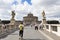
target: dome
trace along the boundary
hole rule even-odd
[[[31,12],[27,15],[30,17],[34,16],[33,15]]]

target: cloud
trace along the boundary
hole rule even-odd
[[[0,8],[6,9],[10,9],[11,7],[11,3],[12,5],[13,0],[8,1],[10,0],[1,0],[0,3]]]
[[[25,0],[21,0],[21,2],[23,5],[25,1],[29,4],[32,5],[31,0]]]
[[[0,9],[0,18],[4,20],[4,19],[7,20],[5,19],[10,19],[10,12],[9,14],[8,10],[2,9]]]
[[[42,14],[41,13],[42,13],[42,11],[44,10],[46,14],[46,17],[48,19],[54,18],[55,19],[55,17],[58,17],[58,18],[56,18],[56,19],[59,19],[60,16],[60,11],[59,10],[60,10],[60,0],[31,0],[32,5],[31,5],[27,1],[24,2],[24,4],[21,3],[21,0],[10,0],[8,1],[8,0],[0,0],[0,8],[1,10],[0,10],[0,16],[1,16],[1,19],[5,19],[6,18],[6,19],[10,19],[11,18],[11,15],[9,13],[11,13],[12,10],[15,10],[15,13],[16,13],[16,17],[15,17],[16,20],[23,20],[23,17],[26,16],[30,12],[35,15],[34,16],[38,16],[39,19],[40,21],[42,19]],[[15,4],[12,4],[14,1],[16,1],[18,4],[15,5]],[[3,15],[4,14],[5,16],[3,17],[1,15]],[[7,17],[5,17],[6,15]],[[11,4],[12,4],[12,5]],[[8,16],[7,15],[8,15]],[[9,16],[10,15],[10,16]],[[59,16],[59,17],[58,16]]]
[[[10,12],[9,12],[11,9],[11,5],[13,1],[13,0],[8,1],[10,0],[0,0],[0,19],[5,20],[10,20]]]
[[[57,14],[59,14],[60,12],[59,10],[60,10],[60,5],[59,5],[60,4],[60,0],[32,0],[33,3],[32,4],[38,11],[34,11],[39,13],[41,17],[42,10],[44,10],[46,14],[46,17],[48,19],[50,18],[51,19],[51,18],[56,18],[54,16],[58,16]],[[59,19],[58,17],[57,19]],[[40,8],[40,11],[39,11]],[[39,11],[39,12],[38,11]]]

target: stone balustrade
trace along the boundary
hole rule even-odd
[[[42,29],[51,33],[53,33],[57,35],[58,36],[60,36],[60,24],[47,24],[43,27],[44,26],[41,26],[41,23],[39,27],[41,27],[41,29]],[[44,28],[45,28],[46,29],[44,29]]]
[[[0,37],[1,39],[2,35],[7,35],[17,30],[18,30],[18,29],[17,25],[13,25],[7,24],[6,25],[0,24]]]

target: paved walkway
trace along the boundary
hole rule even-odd
[[[29,27],[25,27],[24,35],[24,39],[30,39],[35,40],[33,39],[38,40],[50,40],[47,38],[38,31],[37,30],[33,30],[35,29],[30,27],[29,29]]]
[[[51,40],[49,39],[39,32],[39,31],[33,29],[35,28],[30,27],[25,27],[24,29],[24,33],[23,40]],[[9,35],[5,38],[4,39],[0,39],[1,40],[19,40],[19,36],[18,33],[19,35],[19,30]]]
[[[52,33],[47,31],[42,30],[38,30],[41,32],[41,31],[46,35],[53,39],[54,40],[60,40],[60,37],[55,34]]]

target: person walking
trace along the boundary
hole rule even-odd
[[[22,39],[23,37],[23,33],[24,27],[23,23],[20,23],[19,28],[19,35]]]
[[[35,26],[35,30],[38,30],[38,26],[36,24]]]

